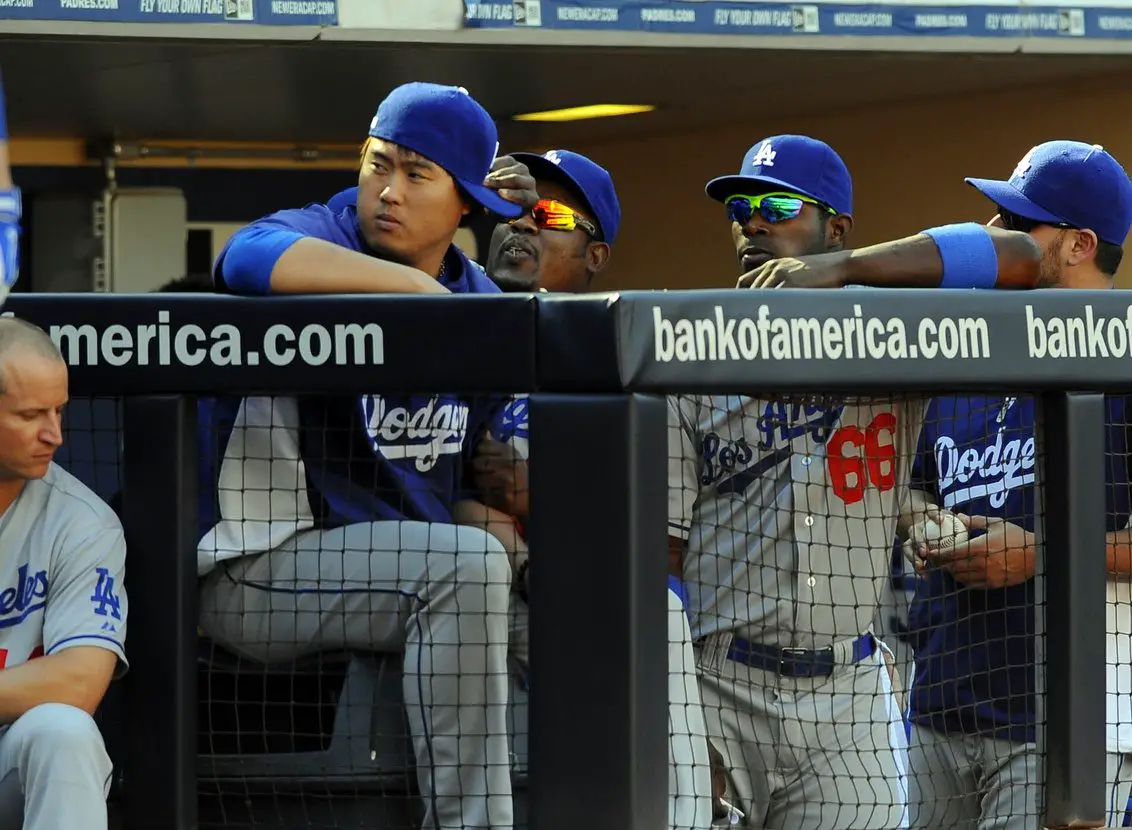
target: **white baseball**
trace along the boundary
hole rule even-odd
[[[967,529],[960,520],[948,512],[941,515],[942,522],[937,522],[927,517],[919,524],[920,536],[923,541],[938,549],[950,548],[968,539]]]

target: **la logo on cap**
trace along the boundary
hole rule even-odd
[[[1024,176],[1031,168],[1031,158],[1037,147],[1033,147],[1023,156],[1014,169],[1011,178],[1019,178]]]
[[[558,150],[551,150],[544,154],[544,158],[556,165],[561,165],[562,159],[560,158]]]
[[[755,156],[752,158],[750,163],[752,167],[770,166],[774,166],[774,160],[777,155],[769,141],[764,141]]]
[[[371,132],[377,127],[378,121],[378,116],[375,114],[371,120],[369,127],[369,129]]]

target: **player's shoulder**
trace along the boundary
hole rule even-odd
[[[44,478],[31,480],[26,484],[29,510],[34,511],[39,518],[47,522],[59,533],[81,532],[86,535],[100,531],[122,532],[121,522],[111,507],[81,481],[57,464],[51,463]]]
[[[336,212],[325,204],[311,203],[299,208],[286,209],[274,212],[252,222],[248,227],[273,227],[290,229],[302,234],[354,248],[357,248],[357,237],[356,212],[348,207]]]
[[[473,260],[457,248],[456,253],[462,264],[468,293],[493,294],[502,293],[502,289],[491,280],[483,266]]]

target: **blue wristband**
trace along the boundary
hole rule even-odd
[[[993,242],[985,226],[972,222],[934,227],[920,232],[932,238],[938,249],[943,263],[943,274],[939,288],[993,288],[997,282],[998,261]]]

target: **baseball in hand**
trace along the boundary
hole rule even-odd
[[[936,549],[947,549],[967,540],[968,536],[967,528],[960,520],[950,513],[942,513],[940,523],[928,517],[923,519],[916,528],[917,533],[913,533],[914,537],[918,536],[917,541]]]

